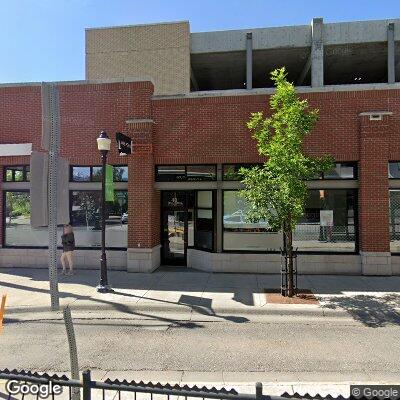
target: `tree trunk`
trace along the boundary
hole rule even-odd
[[[286,224],[286,242],[285,240],[286,249],[285,249],[288,259],[288,297],[293,297],[294,295],[294,287],[293,254],[293,245],[292,247],[293,239],[291,223],[291,218],[290,215]]]

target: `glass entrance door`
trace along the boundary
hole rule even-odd
[[[162,235],[162,263],[166,265],[186,265],[186,257],[188,245],[193,245],[193,230],[193,212],[194,196],[192,191],[164,191],[162,194],[162,225],[161,229]]]

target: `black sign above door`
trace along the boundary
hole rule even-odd
[[[124,133],[117,132],[116,134],[116,138],[118,145],[118,147],[119,155],[123,156],[124,155],[132,154],[133,150],[133,146],[131,138],[123,134]]]

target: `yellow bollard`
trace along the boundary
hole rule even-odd
[[[5,294],[6,295],[2,295],[2,298],[0,308],[0,331],[2,330],[3,326],[3,321],[5,309],[6,299],[7,295]]]

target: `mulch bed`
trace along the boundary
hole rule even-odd
[[[297,294],[293,297],[288,297],[282,296],[279,289],[264,289],[265,294],[267,303],[276,304],[319,304],[319,302],[311,290],[305,289],[298,289]]]

